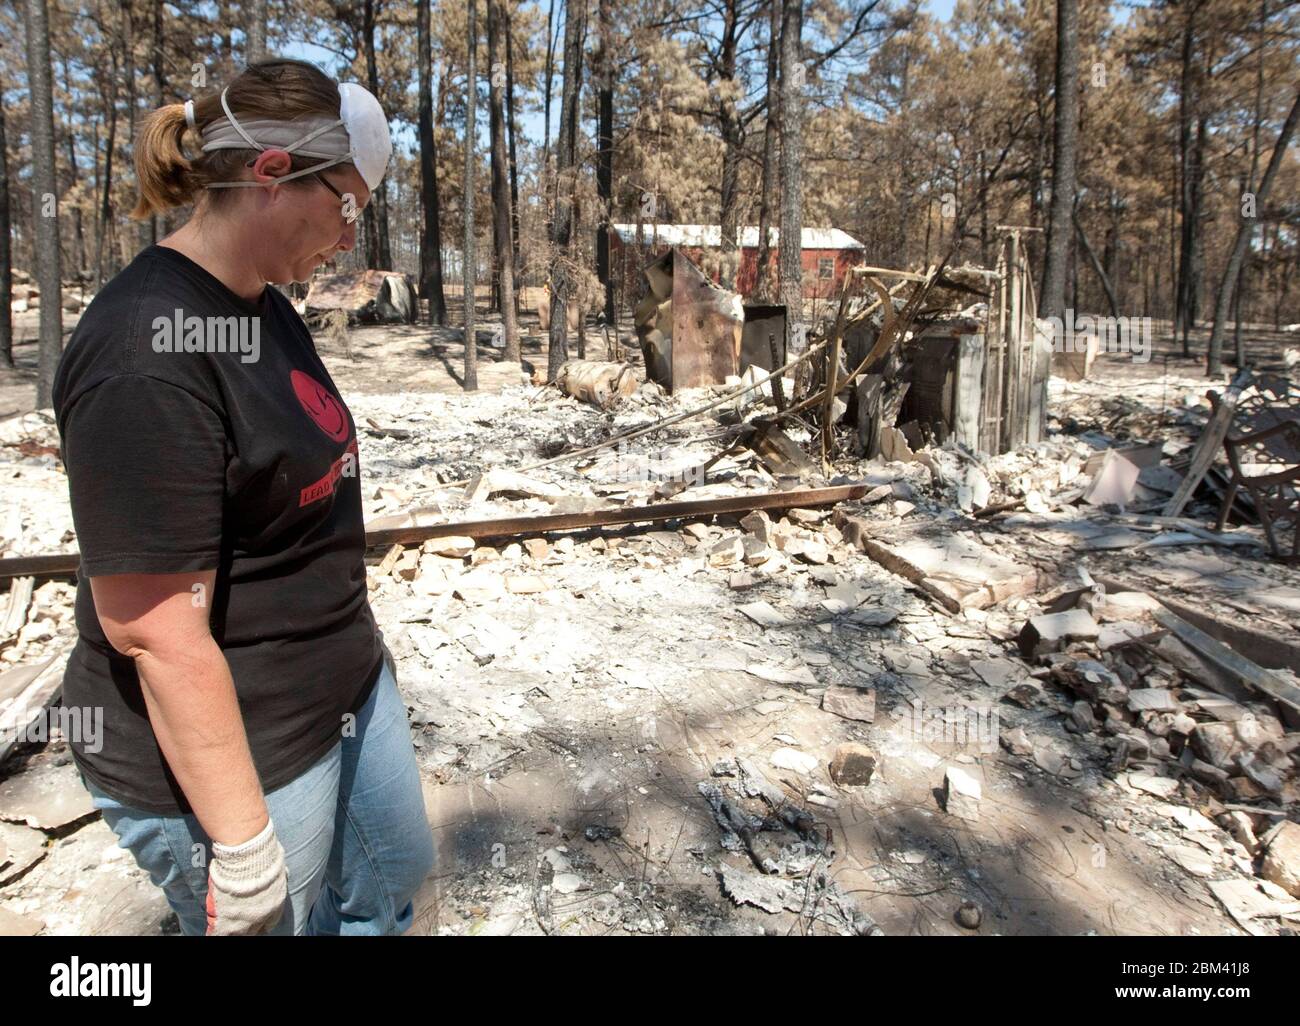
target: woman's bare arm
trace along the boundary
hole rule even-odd
[[[208,836],[221,844],[237,845],[257,835],[269,821],[267,807],[251,755],[228,663],[210,632],[209,617],[215,570],[170,574],[124,574],[89,578],[98,619],[112,647],[135,661],[150,721],[164,756]]]

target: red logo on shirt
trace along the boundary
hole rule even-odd
[[[335,442],[343,441],[350,431],[346,412],[340,401],[326,388],[307,374],[295,369],[291,371],[290,379],[295,393],[303,408],[321,430]]]
[[[350,441],[345,453],[332,464],[329,472],[318,481],[300,491],[300,508],[325,498],[333,494],[338,481],[344,474],[350,463],[351,469],[351,476],[355,476],[358,448],[355,438]]]

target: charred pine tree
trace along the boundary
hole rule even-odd
[[[614,283],[610,265],[610,241],[612,204],[613,132],[613,86],[614,78],[612,44],[612,0],[599,0],[598,12],[599,24],[598,49],[594,59],[594,67],[598,106],[597,152],[597,186],[600,205],[600,220],[596,240],[597,275],[604,288],[604,311],[606,323],[612,326],[616,323]]]
[[[506,27],[506,127],[508,143],[512,221],[511,225],[516,291],[515,302],[517,318],[520,310],[520,287],[521,273],[520,250],[520,224],[516,138],[515,100],[514,95],[513,12],[508,6],[505,11]]]
[[[547,378],[554,381],[561,365],[567,360],[567,313],[569,304],[575,301],[572,246],[574,195],[576,180],[576,142],[582,69],[581,64],[586,0],[567,0],[562,85],[561,121],[557,147],[557,179],[556,198],[551,230],[552,252],[550,272],[550,316]]]
[[[430,43],[430,0],[417,0],[417,53],[419,105],[420,178],[423,216],[420,249],[420,293],[427,300],[429,323],[440,326],[446,324],[446,310],[441,253],[440,207],[438,190],[436,140],[433,129],[431,48]]]
[[[755,290],[760,301],[770,301],[770,245],[769,238],[775,206],[779,133],[779,44],[782,6],[780,0],[769,0],[769,41],[766,70],[766,113],[763,144],[759,228]]]
[[[1044,317],[1065,317],[1065,291],[1068,268],[1076,187],[1076,161],[1078,126],[1078,0],[1057,0],[1057,20],[1054,141],[1052,188],[1043,293],[1039,314]]]
[[[62,348],[60,239],[58,218],[49,22],[45,0],[24,0],[27,69],[30,94],[32,160],[32,209],[36,280],[40,295],[37,391],[37,409],[51,406],[54,379]]]
[[[379,185],[369,204],[365,208],[367,219],[367,255],[374,260],[369,267],[388,270],[393,268],[389,238],[389,221],[385,178]],[[376,22],[376,0],[364,0],[362,7],[362,28],[361,39],[367,74],[367,88],[377,99],[381,96],[378,74],[375,44]]]
[[[503,106],[505,87],[505,65],[502,59],[502,33],[506,26],[503,0],[487,0],[487,28],[488,36],[490,131],[491,142],[490,173],[493,216],[494,270],[498,285],[499,309],[502,317],[505,339],[503,359],[517,363],[521,357],[516,322],[512,212]]]
[[[780,44],[781,150],[780,160],[781,188],[780,233],[778,243],[779,284],[781,300],[786,305],[787,353],[799,346],[793,334],[802,320],[802,273],[803,167],[803,96],[805,81],[805,70],[802,60],[802,0],[782,0],[782,18]]]
[[[476,52],[477,44],[477,19],[476,0],[467,0],[467,69],[466,92],[465,159],[463,192],[464,236],[462,268],[464,307],[464,390],[477,391],[477,360],[475,314],[476,298],[476,251],[474,221],[474,178],[477,84]]]
[[[13,341],[12,318],[12,264],[10,226],[9,174],[7,164],[7,143],[4,105],[0,103],[0,362],[10,367],[14,365],[12,347]]]
[[[1217,376],[1221,370],[1223,338],[1228,311],[1245,254],[1248,250],[1255,219],[1243,211],[1231,253],[1220,283],[1216,301],[1212,331],[1207,357],[1207,376]],[[1300,93],[1298,93],[1280,132],[1261,183],[1253,199],[1255,213],[1261,208],[1266,200],[1300,118]],[[1238,320],[1241,316],[1239,307]]]

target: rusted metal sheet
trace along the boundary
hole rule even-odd
[[[638,305],[635,314],[636,327],[649,377],[669,390],[720,384],[740,370],[741,339],[744,314],[739,294],[716,287],[681,250],[674,248],[652,261],[643,271],[648,292]]]
[[[743,307],[739,294],[716,287],[681,251],[675,251],[673,271],[673,388],[683,388],[722,384],[728,376],[738,375],[743,321]]]

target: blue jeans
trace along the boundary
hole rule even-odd
[[[305,773],[265,796],[273,826],[285,853],[289,899],[275,935],[391,935],[404,933],[413,924],[413,897],[433,868],[434,850],[405,708],[390,670],[384,666],[369,698],[356,717],[355,729]],[[194,815],[163,816],[122,805],[82,778],[109,826],[165,895],[187,936],[206,933],[207,864],[211,854],[210,840]]]

